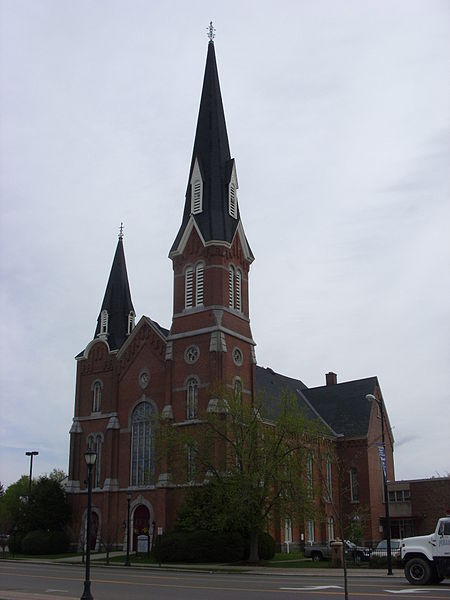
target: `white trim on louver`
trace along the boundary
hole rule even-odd
[[[109,318],[108,311],[104,309],[104,310],[101,311],[101,319],[100,330],[100,334],[108,334],[108,324]]]
[[[235,308],[240,312],[242,312],[242,273],[240,269],[236,269],[235,286],[236,290],[235,295]]]
[[[236,219],[238,218],[237,201],[237,194],[238,184],[235,164],[233,164],[233,168],[229,184],[228,191],[228,207],[229,213],[232,218]]]

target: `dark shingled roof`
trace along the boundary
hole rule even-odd
[[[347,437],[358,437],[367,435],[371,408],[371,403],[366,400],[366,394],[373,394],[378,384],[377,376],[363,379],[313,388],[304,388],[302,393],[314,408],[332,428],[336,433],[345,435]]]
[[[196,157],[197,158],[203,181],[203,211],[193,216],[205,242],[216,240],[232,243],[240,219],[238,206],[237,220],[230,216],[228,208],[228,187],[232,172],[234,160],[230,154],[225,118],[221,95],[215,53],[214,42],[210,41],[208,45],[208,50],[201,99],[189,176],[182,224],[170,252],[177,249],[182,236],[191,215],[191,179]]]
[[[119,238],[115,254],[101,309],[97,321],[97,325],[94,337],[97,337],[100,332],[101,318],[101,313],[104,309],[108,311],[108,330],[109,334],[107,338],[110,350],[116,350],[120,348],[124,342],[127,336],[128,326],[128,319],[130,311],[134,312],[129,285],[125,260],[122,237]]]
[[[262,395],[262,400],[267,405],[270,416],[275,417],[279,413],[280,405],[280,399],[286,391],[295,395],[297,399],[298,407],[307,418],[314,420],[318,419],[328,426],[323,420],[321,415],[316,413],[314,409],[302,395],[302,391],[308,389],[302,381],[285,376],[275,372],[270,368],[263,368],[256,365],[256,382],[258,394]],[[329,433],[334,434],[334,430]]]

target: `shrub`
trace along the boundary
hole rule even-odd
[[[236,532],[219,534],[203,530],[198,530],[193,532],[183,531],[175,531],[164,534],[158,538],[154,548],[154,557],[157,562],[187,562],[191,563],[206,562],[232,562],[240,560],[244,557],[244,541],[241,535]]]
[[[69,544],[69,539],[66,533],[59,531],[48,531],[36,530],[30,532],[24,536],[21,545],[21,549],[22,553],[35,555],[52,554],[60,554],[68,551]]]

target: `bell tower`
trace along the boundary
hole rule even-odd
[[[187,186],[182,223],[169,254],[173,263],[174,281],[173,314],[166,355],[168,376],[166,414],[178,421],[196,420],[203,411],[214,410],[215,402],[211,390],[218,386],[241,393],[243,401],[252,402],[255,394],[255,354],[249,316],[249,269],[254,258],[246,238],[240,216],[238,197],[238,181],[235,160],[231,157],[221,95],[212,33],[210,33],[200,106]]]

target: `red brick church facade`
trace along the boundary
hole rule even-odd
[[[237,196],[238,183],[235,161],[231,158],[217,72],[214,43],[210,40],[182,222],[169,254],[173,264],[174,281],[173,314],[170,331],[144,315],[136,324],[126,268],[122,234],[119,238],[94,337],[77,357],[77,369],[74,418],[70,434],[69,482],[67,487],[73,510],[73,532],[82,542],[87,503],[86,466],[83,453],[90,447],[96,451],[97,459],[93,474],[93,529],[91,547],[98,547],[100,540],[124,542],[127,510],[127,494],[131,494],[132,549],[136,548],[137,535],[147,532],[153,526],[164,531],[172,527],[184,491],[189,485],[189,457],[186,458],[186,484],[173,482],[169,466],[157,468],[155,461],[154,422],[161,418],[170,419],[178,426],[193,426],[206,411],[214,411],[217,402],[210,390],[217,384],[240,392],[244,401],[253,401],[259,388],[273,395],[285,387],[290,388],[304,406],[327,425],[340,455],[348,460],[351,490],[343,500],[349,518],[361,505],[371,513],[364,524],[366,541],[382,538],[382,519],[384,512],[380,468],[375,443],[379,439],[380,427],[376,403],[370,404],[364,396],[374,394],[382,401],[381,391],[376,377],[338,384],[331,373],[325,386],[309,389],[302,382],[257,366],[250,324],[248,295],[250,266],[254,258],[243,229]],[[331,507],[325,507],[326,518],[320,523],[308,523],[290,531],[282,524],[274,530],[279,544],[292,537],[293,543],[333,536]],[[393,480],[392,437],[387,434],[388,475]],[[391,431],[386,416],[386,432]]]

